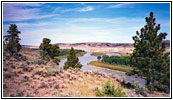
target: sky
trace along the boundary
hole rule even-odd
[[[149,17],[149,13],[152,11],[156,20],[156,24],[161,24],[161,30],[158,32],[165,32],[168,34],[166,38],[168,40],[170,40],[170,3],[3,3],[3,35],[6,35],[10,24],[15,24],[18,26],[18,30],[22,32],[19,36],[21,39],[20,43],[23,45],[39,46],[43,38],[47,38],[51,39],[51,44],[58,43],[69,43],[92,42],[98,42],[121,43],[133,43],[132,36],[136,36],[136,31],[140,31],[141,28],[146,24],[145,17]]]

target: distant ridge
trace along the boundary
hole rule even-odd
[[[34,46],[28,45],[20,45],[23,47],[32,47]]]
[[[83,42],[81,43],[55,43],[56,45],[63,46],[81,46],[96,47],[119,47],[117,46],[126,47],[133,47],[133,43],[113,43],[99,42]],[[170,45],[170,40],[165,40],[162,42],[165,42],[167,48],[168,47],[169,49]],[[39,46],[24,45],[21,46],[23,47],[27,47],[34,48],[32,47],[38,48]]]
[[[76,46],[84,46],[97,47],[111,47],[124,46],[124,47],[133,46],[133,44],[131,43],[111,43],[97,42],[85,42],[81,43],[56,43],[56,44],[61,46],[62,45]]]

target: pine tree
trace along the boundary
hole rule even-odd
[[[156,25],[155,20],[156,20],[154,17],[153,12],[151,12],[149,17],[146,17],[146,22],[147,24],[140,30],[140,34],[137,30],[136,34],[137,35],[133,37],[134,43],[134,50],[131,56],[131,62],[134,69],[129,73],[127,74],[136,74],[142,77],[147,80],[146,84],[150,90],[156,90],[154,89],[161,90],[162,90],[169,86],[170,74],[170,66],[169,53],[165,53],[165,44],[163,41],[163,39],[165,39],[167,34],[166,33],[162,33],[158,34],[158,32],[160,29],[160,24]]]
[[[81,68],[82,66],[79,61],[78,57],[77,57],[74,49],[72,47],[69,53],[69,56],[67,57],[67,61],[65,62],[64,69],[68,69],[69,67],[76,68]]]
[[[7,32],[8,34],[4,36],[5,40],[5,42],[6,46],[5,44],[6,49],[10,54],[12,56],[18,55],[19,50],[20,52],[21,46],[19,42],[20,41],[19,34],[22,32],[18,31],[18,30],[16,25],[14,24],[10,24],[9,29]]]

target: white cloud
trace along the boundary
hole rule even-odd
[[[78,11],[81,12],[93,11],[94,9],[94,7],[92,6],[87,6],[87,7],[79,9]]]
[[[108,8],[119,8],[128,7],[132,7],[133,3],[120,3],[122,4],[117,4],[108,6]]]
[[[92,11],[101,6],[86,6],[88,7],[78,8],[73,8],[61,10],[62,13],[71,12],[85,12]]]
[[[40,13],[40,9],[38,8],[27,8],[27,9],[24,7],[36,7],[41,6],[41,4],[29,3],[28,4],[22,3],[4,3],[3,6],[3,21],[22,21],[32,19],[39,19],[52,17],[54,16],[58,16],[58,14],[46,14],[48,15],[44,14],[45,15],[41,14]]]

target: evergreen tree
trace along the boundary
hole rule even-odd
[[[50,50],[49,54],[52,59],[57,56],[59,55],[60,51],[59,50],[59,46],[57,45],[52,45],[50,49]]]
[[[40,54],[42,58],[48,61],[51,59],[53,59],[57,56],[59,55],[60,51],[59,50],[59,46],[58,45],[54,45],[50,44],[51,40],[47,38],[43,38],[43,43],[41,43],[39,47],[42,51],[40,51]]]
[[[50,59],[49,54],[51,46],[50,42],[51,40],[47,38],[43,38],[43,43],[40,44],[39,48],[41,49],[40,54],[43,59],[49,61]]]
[[[140,30],[140,34],[137,30],[136,34],[137,35],[133,37],[134,43],[134,48],[133,52],[131,56],[131,62],[134,69],[129,73],[128,73],[129,75],[136,74],[142,77],[147,80],[146,84],[150,90],[155,90],[155,89],[159,90],[163,90],[167,87],[169,87],[170,73],[170,66],[169,53],[165,53],[165,44],[163,41],[163,39],[165,39],[167,34],[166,33],[162,33],[158,34],[158,32],[160,29],[160,24],[156,25],[155,20],[156,20],[153,15],[153,12],[151,12],[149,17],[146,17],[146,22],[147,24]]]
[[[19,34],[22,32],[18,31],[18,30],[16,25],[14,24],[10,24],[9,29],[7,32],[8,34],[4,36],[5,40],[5,42],[6,46],[5,46],[7,51],[9,52],[11,56],[18,55],[19,50],[20,52],[21,46],[19,42],[20,41]]]
[[[78,57],[77,57],[74,49],[72,47],[69,53],[69,56],[67,57],[67,61],[65,62],[64,69],[68,69],[69,67],[76,68],[81,68],[82,66],[79,61]]]

